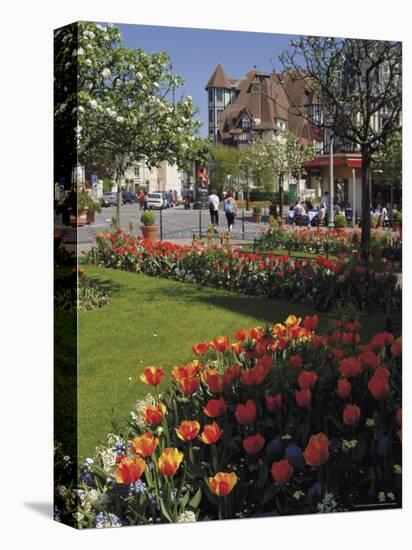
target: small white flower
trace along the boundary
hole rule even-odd
[[[91,99],[89,103],[92,108],[95,109],[98,107],[98,104],[96,100],[95,99]]]
[[[106,79],[110,77],[111,76],[111,72],[109,68],[104,68],[101,73],[102,77]]]
[[[63,459],[65,462],[69,462],[70,461],[70,457],[69,455],[65,455],[64,457],[63,455]]]
[[[88,59],[85,60],[85,64],[88,66],[92,66],[92,60],[88,58]]]
[[[122,123],[125,121],[124,117],[120,116],[117,116],[116,119],[117,122]]]
[[[178,517],[177,522],[180,523],[187,523],[196,522],[196,517],[194,513],[195,512],[189,511],[184,511],[186,512],[182,512]]]
[[[64,112],[65,108],[66,110],[67,105],[64,103],[62,103],[59,108],[60,113],[61,112]]]
[[[384,492],[379,492],[378,495],[378,501],[380,502],[384,502],[386,501],[386,497]]]
[[[394,473],[400,475],[402,473],[402,469],[400,465],[396,464],[394,466]]]
[[[154,81],[156,82],[153,82],[153,86],[156,88],[159,88],[159,86],[158,82]]]
[[[79,112],[84,113],[85,111],[84,107],[83,106],[79,106],[78,109]]]

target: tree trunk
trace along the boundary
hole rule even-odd
[[[117,229],[120,229],[120,216],[121,196],[121,180],[120,176],[119,176],[116,181],[117,187],[117,195],[116,214],[116,223]]]
[[[370,253],[371,225],[370,202],[370,187],[369,183],[370,175],[370,156],[369,152],[366,148],[362,148],[362,222],[361,245],[361,249],[363,258],[367,258]]]
[[[280,220],[280,224],[283,225],[283,175],[279,176],[279,208]]]
[[[249,195],[249,177],[248,168],[246,168],[246,180],[247,184],[246,191],[246,211],[249,211],[250,193]]]

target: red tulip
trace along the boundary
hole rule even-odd
[[[201,356],[205,355],[209,348],[209,342],[205,341],[206,342],[199,343],[194,345],[192,348],[193,353],[194,353],[199,356]]]
[[[299,374],[298,378],[298,382],[301,389],[310,388],[308,389],[313,389],[316,383],[318,377],[317,376],[316,372],[312,371],[303,371]]]
[[[142,458],[138,457],[139,458],[122,457],[116,466],[115,476],[117,483],[122,484],[129,484],[134,483],[139,480],[143,473],[145,469],[146,463]]]
[[[296,402],[299,407],[309,407],[311,403],[312,399],[312,394],[310,389],[308,388],[304,388],[298,391],[295,391],[295,396]]]
[[[204,371],[202,375],[203,380],[207,385],[209,389],[212,393],[219,393],[223,391],[225,385],[223,375],[218,373],[216,369],[211,368]]]
[[[255,421],[257,412],[255,403],[251,400],[247,400],[246,404],[238,404],[235,409],[235,418],[239,424],[251,424]]]
[[[145,409],[144,413],[145,422],[149,425],[158,425],[162,423],[165,410],[165,407],[162,403],[157,405],[150,405]]]
[[[303,365],[302,358],[300,354],[295,354],[297,355],[291,355],[288,360],[288,366],[289,366],[297,370],[299,370]]]
[[[381,400],[385,399],[389,396],[390,392],[389,381],[389,372],[386,368],[379,367],[375,372],[375,373],[370,379],[368,383],[368,387],[373,397],[377,400]]]
[[[339,362],[340,370],[342,376],[348,378],[355,377],[359,375],[361,371],[361,364],[358,358],[353,357],[343,359]]]
[[[190,378],[186,377],[182,378],[179,382],[179,388],[182,392],[183,393],[187,395],[191,395],[196,392],[199,388],[200,384],[200,380],[199,377]]]
[[[338,383],[336,392],[339,398],[343,399],[347,399],[350,396],[351,392],[351,384],[346,378],[338,379]]]
[[[282,405],[283,398],[282,394],[278,393],[274,395],[268,395],[265,397],[265,401],[267,409],[271,412],[275,412],[281,409]]]
[[[227,411],[227,405],[223,397],[217,399],[210,399],[207,404],[208,405],[202,409],[205,415],[211,418],[215,418],[224,415]]]
[[[318,325],[318,316],[316,315],[312,316],[312,317],[307,315],[304,320],[304,328],[307,330],[312,332],[315,331]]]
[[[265,438],[261,434],[257,434],[248,437],[242,441],[242,445],[247,454],[256,454],[261,451],[265,444]]]
[[[329,441],[326,435],[322,432],[311,436],[307,445],[304,452],[304,457],[307,464],[314,467],[320,467],[328,460],[329,456]]]
[[[380,360],[379,356],[374,353],[373,351],[369,350],[365,350],[358,357],[362,365],[363,366],[370,369],[376,369],[380,364]]]
[[[271,469],[271,474],[275,482],[282,486],[286,484],[294,473],[294,469],[292,465],[288,462],[289,461],[285,459],[280,461],[273,463]]]
[[[360,409],[357,405],[347,404],[343,412],[343,422],[348,426],[350,426],[358,422],[358,421],[360,417]]]
[[[210,344],[210,346],[220,353],[224,353],[228,348],[230,344],[230,340],[229,336],[219,336],[214,339]]]

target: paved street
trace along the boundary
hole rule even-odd
[[[163,240],[183,242],[190,242],[195,234],[205,237],[210,219],[209,210],[186,210],[181,206],[161,211],[154,211],[157,219],[157,223],[160,227],[160,215],[162,219],[162,236]],[[97,214],[95,223],[78,228],[78,239],[76,239],[76,229],[62,225],[60,215],[55,218],[55,230],[63,235],[63,242],[67,245],[75,245],[77,240],[80,250],[87,250],[94,242],[97,233],[106,230],[110,230],[111,223],[116,214],[116,207],[103,208],[101,213]],[[240,211],[235,222],[233,240],[252,240],[260,235],[267,227],[267,216],[263,216],[263,223],[257,224],[252,222],[252,213]],[[141,236],[140,225],[140,219],[141,213],[137,204],[129,205],[121,206],[121,227],[126,231],[130,231],[130,224],[133,224],[132,233]],[[225,213],[220,209],[219,214],[219,231],[227,230]],[[242,216],[244,221],[242,224]]]

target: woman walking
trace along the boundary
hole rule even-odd
[[[237,207],[235,199],[233,197],[232,192],[229,191],[227,194],[227,197],[224,202],[224,209],[227,221],[228,228],[229,232],[232,232],[236,215],[237,215]]]

